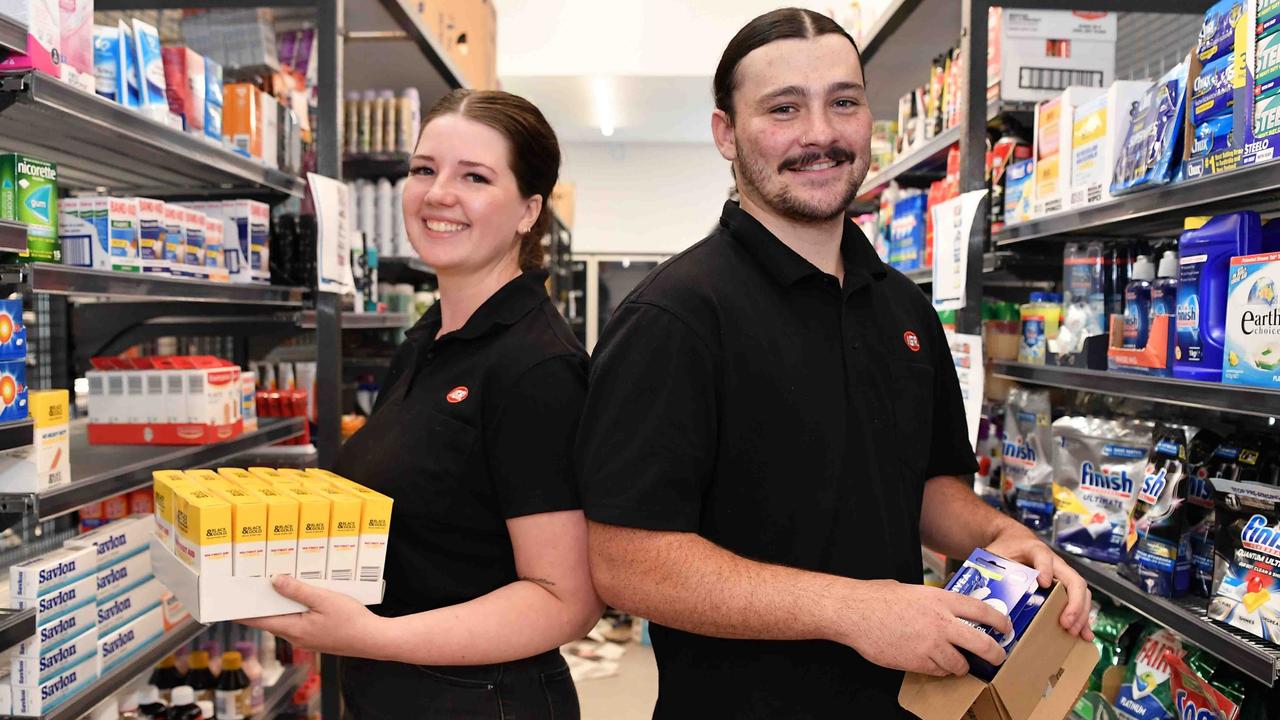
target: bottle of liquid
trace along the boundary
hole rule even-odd
[[[1021,338],[1017,359],[1022,363],[1043,365],[1047,357],[1049,340],[1057,338],[1061,314],[1060,296],[1044,292],[1033,292],[1030,296],[1030,301],[1020,306]]]
[[[399,208],[393,206],[394,190],[389,178],[379,178],[375,190],[376,225],[373,237],[374,243],[380,255],[389,256],[393,254],[394,238],[393,230],[394,224],[393,216],[399,212]]]
[[[1175,319],[1178,289],[1178,256],[1176,250],[1168,250],[1163,253],[1157,268],[1157,277],[1151,286],[1150,327],[1154,327],[1159,317],[1166,317],[1167,343],[1166,367],[1162,369],[1151,369],[1152,374],[1168,376],[1172,368],[1174,348],[1176,344]]]
[[[118,697],[116,702],[117,716],[120,720],[138,720],[143,717],[140,712],[139,705],[140,692],[136,690],[128,692],[124,693]]]
[[[171,690],[180,685],[186,684],[186,676],[177,668],[175,656],[171,655],[161,660],[155,668],[149,680],[149,685],[154,686],[158,689],[159,697],[166,703],[171,702]]]
[[[217,717],[216,712],[216,705],[210,701],[197,701],[197,706],[200,712],[200,720],[211,720]]]
[[[358,125],[359,152],[363,154],[370,154],[372,146],[373,108],[376,99],[376,93],[372,90],[365,90],[360,99]]]
[[[1133,266],[1131,280],[1125,288],[1125,300],[1123,338],[1123,348],[1128,349],[1142,349],[1146,347],[1149,330],[1152,297],[1151,288],[1155,273],[1155,269],[1149,257],[1144,255],[1138,257]]]
[[[199,706],[196,703],[193,687],[186,685],[173,688],[172,694],[173,701],[167,713],[166,720],[202,720],[204,717]]]
[[[215,715],[220,720],[242,720],[252,714],[251,703],[251,680],[243,668],[243,659],[238,651],[227,651],[222,655],[222,673],[218,678],[215,695]]]
[[[264,687],[262,682],[263,670],[262,666],[258,659],[258,651],[256,643],[249,641],[240,641],[235,644],[235,648],[241,654],[243,661],[243,669],[250,681],[250,705],[252,714],[257,715],[263,711],[265,703]]]
[[[187,684],[195,693],[195,700],[206,699],[212,701],[215,695],[216,683],[216,678],[209,667],[209,656],[208,651],[196,650],[190,653],[188,664]],[[178,705],[176,695],[171,705]]]
[[[385,89],[380,92],[379,98],[383,105],[383,133],[384,152],[393,153],[397,150],[399,144],[397,136],[398,128],[398,103],[394,91]]]
[[[402,177],[396,181],[393,187],[392,213],[393,225],[393,241],[389,250],[389,255],[403,257],[410,257],[414,254],[409,244],[406,228],[404,222],[403,200],[407,178]]]
[[[386,103],[381,94],[371,89],[366,94],[371,104],[370,127],[370,152],[376,154],[385,152],[384,126]]]
[[[138,709],[139,717],[148,720],[166,720],[167,712],[167,707],[160,699],[160,691],[155,685],[147,685],[139,692],[138,701]]]
[[[347,91],[344,107],[344,151],[349,155],[357,154],[359,150],[360,93],[356,91]]]
[[[284,672],[284,668],[277,656],[277,647],[276,638],[271,632],[263,632],[260,643],[261,648],[260,657],[263,668],[263,686],[274,686]],[[379,294],[385,297],[385,293]]]
[[[399,129],[398,134],[398,152],[412,155],[417,143],[419,130],[421,123],[421,102],[417,88],[407,88],[402,91],[398,101],[399,105],[398,120]]]

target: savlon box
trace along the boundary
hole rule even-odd
[[[13,657],[11,663],[11,681],[14,686],[37,686],[54,676],[86,659],[97,662],[98,637],[97,628],[90,628],[69,642],[43,656],[37,658],[20,656]]]
[[[100,667],[105,672],[148,645],[165,633],[163,610],[158,605],[117,630],[107,633],[99,633],[98,650]]]
[[[97,603],[90,603],[37,627],[36,634],[18,644],[17,655],[33,658],[38,658],[49,654],[54,650],[71,641],[87,630],[96,628],[97,614]]]
[[[16,598],[12,601],[20,609],[35,607],[37,611],[36,626],[44,626],[62,617],[73,613],[87,605],[95,605],[97,601],[96,578],[91,575],[35,599],[25,598]]]
[[[95,657],[87,657],[37,686],[13,685],[13,711],[16,716],[41,716],[47,714],[98,678],[98,663]]]
[[[149,545],[150,538],[157,533],[156,522],[153,515],[133,515],[110,523],[95,530],[67,541],[67,547],[95,547],[99,571],[122,560],[145,551]]]
[[[35,599],[83,579],[87,575],[95,575],[97,568],[96,551],[92,548],[64,548],[12,567],[10,573],[10,593],[13,598]]]
[[[98,631],[105,634],[131,621],[143,613],[162,606],[165,590],[162,584],[153,577],[122,594],[97,604]],[[147,559],[150,564],[150,555],[146,553]]]
[[[100,569],[97,575],[97,584],[98,602],[101,603],[119,596],[140,585],[153,577],[149,554],[145,553],[137,553],[108,567]]]

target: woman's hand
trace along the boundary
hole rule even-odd
[[[310,610],[299,613],[241,620],[242,624],[270,632],[298,647],[329,654],[379,659],[386,646],[380,646],[380,633],[384,628],[384,619],[374,614],[354,599],[342,594],[318,588],[288,576],[275,576],[271,583],[278,594],[307,606]]]

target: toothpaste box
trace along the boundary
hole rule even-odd
[[[140,270],[145,273],[170,273],[169,263],[165,258],[165,238],[166,232],[165,205],[163,201],[145,198],[137,198],[139,234],[138,251]]]
[[[356,576],[360,538],[360,525],[363,506],[363,502],[358,496],[341,490],[314,486],[307,489],[330,502],[329,529],[329,544],[328,548],[326,577],[331,580],[354,580]]]
[[[14,602],[19,609],[35,607],[37,611],[36,622],[37,626],[45,626],[65,615],[72,614],[86,605],[97,604],[96,577],[86,577],[36,599],[15,598]]]
[[[37,686],[13,685],[13,714],[20,716],[41,716],[47,714],[96,680],[98,676],[98,663],[95,657],[86,657]]]
[[[329,500],[303,487],[290,487],[286,485],[274,488],[283,495],[299,502],[299,523],[297,561],[297,575],[300,579],[317,580],[326,579],[328,550],[330,538],[329,521],[331,509]]]
[[[175,204],[166,203],[164,209],[164,258],[172,274],[179,275],[183,274],[183,267],[185,263],[186,254],[183,207]]]
[[[106,568],[100,569],[96,577],[98,600],[100,604],[127,592],[144,583],[153,577],[150,555],[146,552],[140,552],[126,558]]]
[[[1272,388],[1280,387],[1280,274],[1280,252],[1231,258],[1226,317],[1223,370],[1223,383]]]
[[[35,599],[81,580],[85,577],[96,574],[97,568],[96,551],[92,548],[65,547],[37,558],[12,566],[10,573],[10,594],[12,598]]]
[[[98,648],[99,661],[102,671],[106,672],[162,636],[165,632],[163,610],[158,605],[117,630],[99,635]]]
[[[197,574],[207,577],[229,577],[233,575],[231,520],[231,509],[229,504],[209,491],[188,483],[173,485],[174,504],[175,554]]]
[[[184,237],[185,253],[181,273],[186,276],[201,279],[208,279],[208,273],[205,263],[206,238],[205,233],[206,217],[202,212],[185,206],[182,211],[182,226]]]
[[[174,553],[174,511],[176,500],[173,492],[176,485],[188,485],[192,484],[182,471],[172,470],[153,471],[153,501],[156,535],[161,545],[170,551]]]
[[[1151,83],[1139,81],[1116,81],[1104,94],[1082,104],[1076,108],[1072,125],[1072,138],[1069,206],[1075,208],[1102,202],[1111,198],[1110,188],[1112,171],[1115,164],[1117,146],[1127,134],[1131,120],[1131,109],[1144,95]]]
[[[67,484],[70,480],[69,459],[69,394],[67,390],[45,390],[28,392],[28,404],[33,423],[33,444],[0,454],[0,492],[20,493],[41,492]]]
[[[1266,36],[1280,28],[1280,0],[1256,0],[1256,32],[1258,39]]]
[[[233,568],[233,577],[264,577],[266,573],[268,507],[261,497],[240,487],[230,480],[211,470],[192,470],[185,474],[231,505]]]
[[[90,659],[96,664],[99,637],[97,628],[90,628],[69,642],[41,657],[14,656],[11,661],[11,683],[15,686],[37,686],[63,671],[76,665],[83,660]]]
[[[70,642],[89,629],[96,628],[97,616],[97,603],[88,603],[77,607],[73,610],[37,627],[36,634],[18,644],[17,655],[37,659]]]
[[[158,580],[153,578],[115,597],[97,604],[98,632],[104,635],[131,621],[144,613],[161,607],[167,590]]]
[[[61,262],[61,248],[57,233],[58,213],[57,170],[55,164],[29,156],[10,153],[0,155],[0,219],[27,224],[28,249],[21,257],[34,261]]]
[[[256,282],[270,282],[269,248],[270,220],[270,206],[264,203],[251,200],[228,200],[222,202],[222,210],[224,218],[235,225],[236,229],[235,237],[242,255],[248,265],[250,279]],[[235,277],[236,281],[243,281],[242,275]],[[230,234],[224,243],[231,244]]]
[[[151,538],[156,532],[156,522],[152,514],[135,515],[117,520],[90,532],[67,541],[67,547],[95,547],[99,571],[105,569],[123,560],[144,552],[147,548]]]
[[[23,420],[29,417],[28,398],[28,389],[25,381],[26,377],[26,359],[0,361],[0,423]]]

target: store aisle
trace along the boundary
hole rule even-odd
[[[613,677],[585,680],[577,683],[583,720],[647,720],[651,718],[657,695],[657,671],[652,647],[629,642],[626,653],[619,661],[619,673]]]

